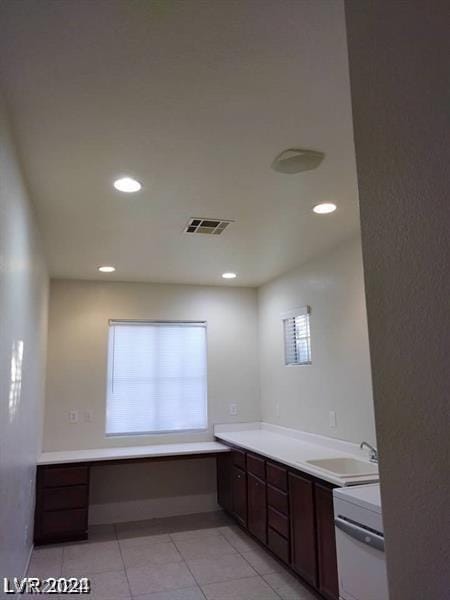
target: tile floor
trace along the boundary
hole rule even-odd
[[[43,578],[52,577],[90,577],[92,591],[88,597],[92,600],[277,600],[312,600],[316,597],[263,549],[239,528],[222,512],[218,512],[103,526],[95,526],[90,529],[90,539],[85,542],[38,547],[34,550],[27,575]],[[53,598],[68,598],[64,595],[48,594]]]

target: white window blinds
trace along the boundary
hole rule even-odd
[[[141,322],[111,321],[109,331],[108,374],[107,388],[106,435],[125,435],[205,429],[207,425],[207,359],[206,322]]]
[[[310,307],[304,307],[292,311],[283,317],[285,354],[285,365],[304,365],[311,364],[311,347],[310,324]]]

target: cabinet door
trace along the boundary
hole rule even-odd
[[[335,537],[333,502],[332,489],[323,485],[315,483],[315,496],[317,531],[318,559],[319,588],[320,592],[327,598],[331,600],[336,600],[339,598],[337,564]]]
[[[231,513],[233,509],[232,492],[232,478],[233,474],[232,453],[230,452],[217,455],[217,488],[218,504],[225,510]]]
[[[314,501],[313,482],[297,474],[289,473],[289,496],[291,531],[291,565],[293,569],[314,586],[316,586],[317,580],[316,549],[315,534]]]
[[[267,540],[267,532],[266,525],[267,519],[266,494],[265,483],[253,475],[249,473],[247,475],[248,501],[248,530],[265,544]]]
[[[232,489],[232,498],[233,514],[243,527],[247,527],[247,492],[246,473],[238,467],[233,466]]]

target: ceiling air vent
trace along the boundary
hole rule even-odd
[[[191,218],[183,231],[186,233],[191,234],[203,234],[218,235],[222,234],[228,225],[234,221],[228,220],[218,219],[196,218]]]

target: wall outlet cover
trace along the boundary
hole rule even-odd
[[[334,411],[330,411],[329,414],[329,427],[332,428],[336,428],[337,424],[336,417],[336,412]]]
[[[229,414],[232,416],[237,416],[238,412],[238,408],[236,403],[233,403],[229,405]]]
[[[69,413],[69,422],[72,424],[78,423],[79,417],[79,415],[78,410],[70,410]]]

